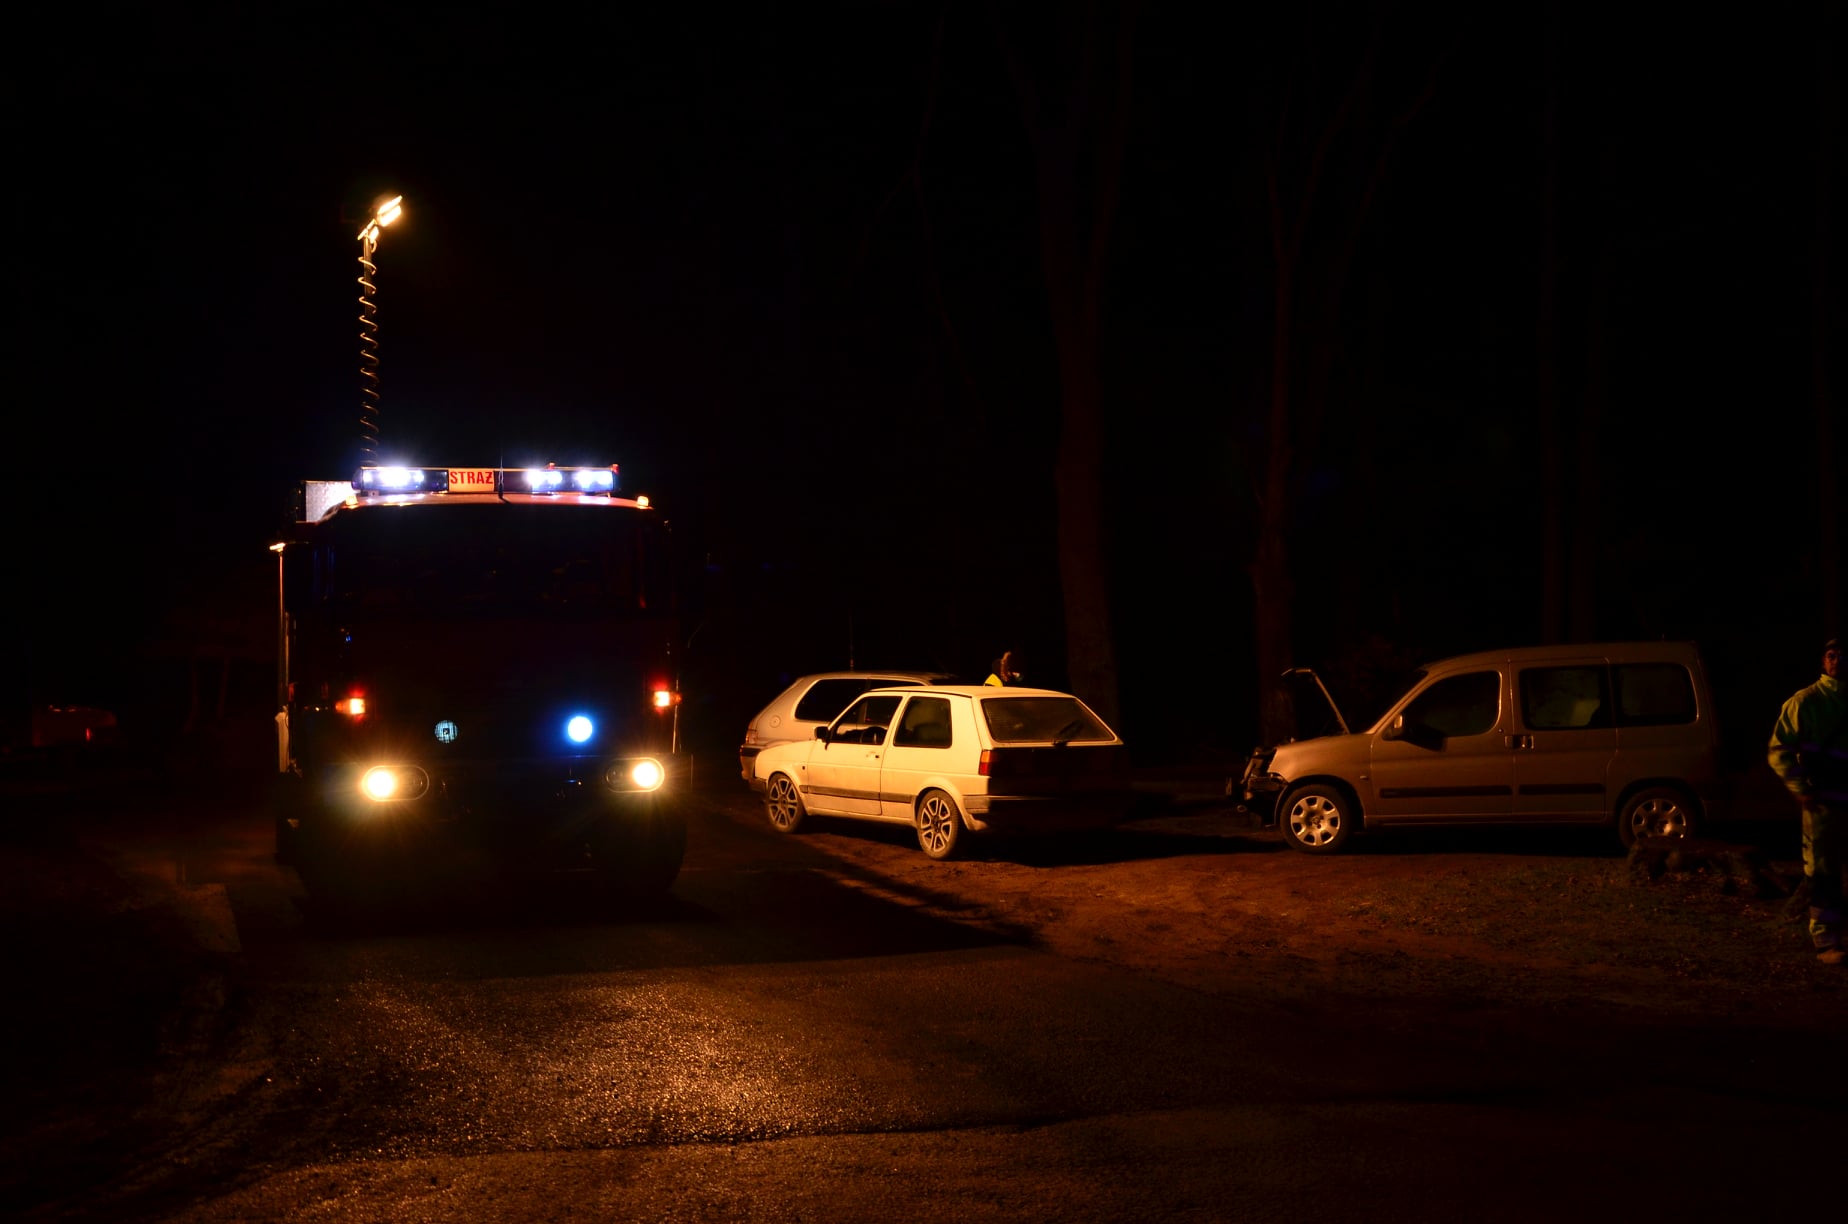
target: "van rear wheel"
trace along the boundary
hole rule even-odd
[[[1640,837],[1685,838],[1692,835],[1695,823],[1691,801],[1682,793],[1674,788],[1657,786],[1639,790],[1625,801],[1620,811],[1617,824],[1620,840],[1626,849],[1633,847]]]
[[[1351,837],[1358,818],[1354,805],[1344,793],[1333,786],[1313,784],[1292,792],[1278,822],[1285,841],[1291,848],[1311,854],[1332,854],[1340,851]]]

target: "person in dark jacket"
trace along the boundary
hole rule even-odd
[[[1845,957],[1842,945],[1844,848],[1848,838],[1848,693],[1840,679],[1841,639],[1837,636],[1825,644],[1820,678],[1785,701],[1766,749],[1768,762],[1801,806],[1804,867],[1810,890],[1809,929],[1820,962],[1839,966]]]

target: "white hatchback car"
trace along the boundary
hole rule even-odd
[[[965,833],[1049,832],[1111,825],[1125,817],[1134,803],[1124,741],[1075,695],[1050,690],[992,686],[946,685],[869,690],[811,739],[764,749],[755,756],[753,786],[764,795],[769,822],[783,832],[796,832],[809,814],[914,825],[922,850],[934,860],[954,856]]]
[[[746,783],[754,782],[752,761],[763,748],[792,741],[810,742],[816,729],[828,724],[858,697],[872,688],[938,684],[950,681],[954,677],[935,672],[842,670],[804,675],[793,681],[748,723],[739,752],[741,776]]]

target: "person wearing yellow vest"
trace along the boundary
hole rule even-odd
[[[1801,806],[1804,869],[1809,885],[1809,931],[1821,963],[1839,966],[1845,958],[1842,943],[1843,906],[1842,875],[1848,840],[1848,696],[1840,677],[1841,639],[1834,638],[1825,643],[1821,677],[1792,696],[1782,707],[1767,749],[1767,761]]]
[[[994,662],[994,669],[984,682],[984,686],[1011,686],[1019,684],[1021,677],[1018,651],[1005,651],[1001,657]]]

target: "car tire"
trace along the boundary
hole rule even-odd
[[[776,773],[768,780],[765,793],[765,808],[767,817],[771,825],[780,832],[787,834],[797,833],[801,828],[807,815],[799,790],[792,778],[785,774]]]
[[[687,844],[687,822],[681,810],[664,802],[619,830],[609,830],[599,848],[599,872],[607,892],[621,904],[646,903],[666,895],[681,871]]]
[[[1617,819],[1617,833],[1625,849],[1633,848],[1639,838],[1645,836],[1686,838],[1693,834],[1696,822],[1692,802],[1684,792],[1669,786],[1644,787],[1628,797],[1620,808]]]
[[[1309,854],[1333,854],[1342,850],[1352,836],[1358,821],[1358,811],[1351,799],[1337,787],[1323,784],[1311,784],[1290,792],[1279,809],[1278,828],[1287,844],[1292,848]]]
[[[303,806],[300,781],[286,776],[279,776],[270,785],[270,800],[275,832],[274,859],[280,866],[296,866],[300,859],[300,819]]]
[[[962,818],[959,808],[951,796],[940,790],[932,789],[924,792],[916,802],[915,817],[920,848],[932,860],[947,860],[956,854],[962,838]]]

